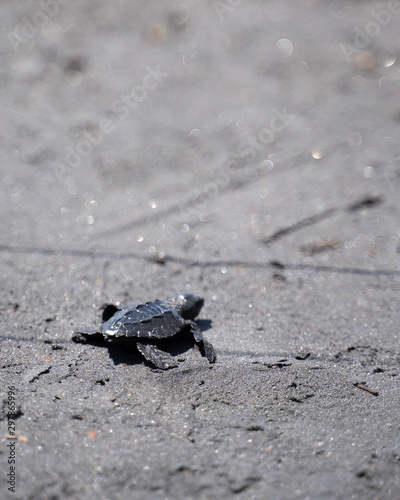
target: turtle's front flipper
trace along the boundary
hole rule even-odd
[[[177,364],[173,357],[169,354],[159,349],[154,345],[141,342],[137,341],[136,344],[139,351],[144,357],[146,360],[154,365],[158,368],[163,369],[168,369],[177,366]]]
[[[203,356],[207,357],[207,358],[210,363],[214,363],[216,360],[216,354],[214,348],[211,343],[206,340],[203,336],[200,330],[197,325],[194,321],[190,321],[192,334],[197,345],[198,345]]]
[[[96,331],[89,330],[83,329],[79,329],[81,330],[78,330],[73,334],[72,339],[75,343],[87,343],[91,341],[96,342],[100,342],[104,340],[103,336],[100,332]]]

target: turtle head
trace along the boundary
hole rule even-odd
[[[204,303],[204,300],[201,296],[190,293],[181,293],[170,299],[169,301],[181,316],[185,319],[194,319],[199,313]]]

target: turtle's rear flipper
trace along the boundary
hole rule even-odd
[[[203,336],[196,323],[191,321],[192,332],[194,339],[196,343],[199,347],[202,355],[206,357],[210,363],[214,363],[216,360],[216,354],[214,348],[211,343],[206,340]]]
[[[210,363],[214,363],[216,360],[216,354],[214,348],[211,343],[206,340],[203,338],[203,342],[204,353]]]
[[[105,340],[103,336],[100,332],[82,329],[82,330],[77,331],[73,334],[72,339],[75,343],[82,343],[84,344],[89,342],[100,343]]]
[[[154,365],[158,368],[163,369],[168,369],[177,366],[177,364],[173,357],[169,354],[159,349],[154,345],[141,342],[137,341],[136,344],[139,351],[144,357],[146,360]]]

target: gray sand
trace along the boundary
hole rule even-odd
[[[400,1],[249,0],[117,1],[3,1],[0,7],[3,35],[0,39],[2,86],[0,217],[1,319],[0,497],[12,499],[296,499],[400,499],[400,407],[399,403],[400,179]],[[196,348],[181,339],[173,347],[180,366],[166,371],[154,370],[135,352],[122,347],[74,344],[70,338],[77,327],[98,327],[104,303],[129,304],[173,295],[180,291],[196,292],[206,299],[197,324],[217,350],[218,360],[212,367]],[[8,491],[15,473],[15,492]]]

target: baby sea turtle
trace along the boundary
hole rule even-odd
[[[74,342],[85,342],[91,338],[100,335],[105,339],[128,337],[135,340],[137,348],[147,361],[159,368],[164,369],[176,366],[176,362],[171,355],[161,350],[156,346],[157,342],[174,336],[184,331],[190,331],[203,356],[206,356],[210,363],[215,362],[216,356],[213,346],[203,336],[193,319],[199,314],[205,300],[197,295],[189,293],[181,293],[172,298],[137,304],[121,309],[111,305],[107,306],[103,313],[103,323],[99,331],[78,330],[73,337]]]

